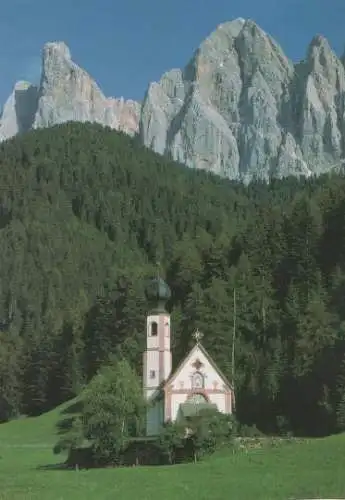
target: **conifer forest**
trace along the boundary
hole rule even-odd
[[[291,178],[244,184],[229,181],[205,172],[189,169],[138,145],[136,140],[94,124],[67,123],[53,128],[33,131],[0,144],[0,422],[21,415],[37,415],[77,395],[110,356],[125,357],[141,376],[142,354],[145,347],[145,317],[148,307],[145,292],[146,280],[159,269],[173,292],[168,309],[172,313],[173,361],[175,366],[193,343],[192,334],[197,327],[204,333],[203,344],[228,378],[234,377],[237,419],[270,434],[284,430],[297,435],[319,436],[345,430],[345,176],[339,172],[316,178]]]

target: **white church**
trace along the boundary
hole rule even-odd
[[[151,281],[146,290],[147,296],[154,307],[148,314],[146,328],[146,350],[143,356],[143,384],[144,396],[148,403],[146,430],[147,436],[153,436],[159,433],[163,424],[169,421],[174,422],[180,418],[194,415],[202,408],[213,408],[225,414],[232,414],[234,407],[234,392],[231,384],[216,365],[201,343],[202,334],[198,331],[194,332],[195,345],[172,373],[171,330],[171,322],[169,313],[165,310],[165,303],[169,300],[171,293],[169,287],[161,278],[157,277]]]

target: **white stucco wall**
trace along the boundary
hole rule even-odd
[[[167,314],[158,314],[148,315],[147,318],[146,333],[147,331],[147,349],[157,349],[160,347],[165,350],[170,351],[170,315],[166,313]],[[151,325],[154,321],[158,326],[158,336],[151,336]]]
[[[172,359],[170,348],[170,316],[167,312],[161,314],[150,314],[147,316],[146,329],[146,349],[143,356],[143,388],[144,396],[148,403],[146,430],[149,436],[158,434],[164,422],[164,401],[163,399],[153,404],[159,393],[159,389],[162,383],[171,375]],[[152,336],[152,325],[155,322],[157,326],[157,334]]]
[[[172,359],[170,347],[171,342],[170,337],[170,314],[164,314],[148,315],[146,328],[147,336],[147,342],[146,373],[144,373],[144,378],[147,382],[145,386],[149,387],[158,386],[162,381],[167,380],[171,373],[172,365]],[[156,323],[158,327],[157,334],[158,335],[152,336],[152,323]],[[156,375],[156,379],[151,379],[150,374],[151,371],[155,371]]]
[[[191,352],[175,375],[171,381],[171,384],[174,389],[178,389],[185,388],[192,389],[192,376],[196,369],[192,364],[198,359],[203,365],[199,370],[205,377],[205,389],[213,389],[215,381],[217,384],[217,388],[222,388],[225,383],[215,367],[213,367],[199,346],[195,346],[195,348],[191,350]],[[182,382],[183,387],[180,386]]]
[[[196,392],[204,393],[210,402],[216,404],[219,411],[223,413],[232,413],[230,389],[219,373],[216,367],[212,365],[208,358],[200,347],[196,345],[184,362],[178,369],[176,373],[170,381],[169,386],[171,390],[171,420],[176,420],[178,413],[180,404],[184,403],[188,398],[191,393]],[[200,372],[204,377],[204,386],[199,390],[193,387],[193,375],[196,371]],[[197,360],[201,362],[200,368],[197,368],[193,365]],[[230,409],[229,404],[227,409],[227,399],[230,400]]]
[[[146,352],[146,361],[144,369],[145,371],[144,375],[145,387],[148,393],[152,389],[158,388],[159,382],[159,350],[150,350]],[[151,378],[151,371],[155,371],[155,378]]]
[[[221,393],[223,394],[210,394],[209,396],[210,402],[216,404],[218,409],[220,412],[225,413],[226,411],[226,403],[225,398],[226,400],[225,392]]]

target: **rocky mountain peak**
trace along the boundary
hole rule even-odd
[[[237,19],[219,24],[215,30],[210,34],[208,38],[206,38],[205,42],[202,42],[201,46],[208,40],[215,38],[224,34],[232,38],[236,38],[246,23],[246,20],[242,18],[237,18]]]
[[[43,60],[45,60],[53,55],[62,57],[68,60],[71,60],[71,55],[69,47],[67,46],[65,42],[61,41],[57,41],[53,42],[48,42],[44,45],[42,53],[43,57]]]
[[[42,56],[42,73],[38,104],[34,124],[35,128],[51,126],[51,125],[68,121],[84,121],[97,122],[125,132],[131,135],[137,133],[139,119],[140,105],[133,101],[125,101],[124,99],[106,98],[97,84],[86,71],[73,62],[69,48],[64,42],[50,42],[44,45]]]
[[[14,86],[11,94],[4,105],[0,118],[0,141],[5,140],[19,133],[25,132],[32,127],[36,110],[38,95],[38,91],[37,87],[25,81],[17,81]]]
[[[205,169],[227,177],[248,181],[256,177],[268,179],[272,176],[303,175],[318,174],[342,163],[344,152],[345,136],[344,67],[331,49],[326,39],[320,36],[315,37],[310,45],[306,59],[302,64],[294,65],[284,53],[279,44],[274,40],[252,20],[237,19],[230,22],[221,24],[202,42],[192,59],[183,70],[166,74],[161,81],[150,87],[142,106],[140,126],[140,136],[144,144],[192,167]]]
[[[4,140],[33,128],[47,127],[68,121],[84,121],[97,122],[125,132],[131,135],[137,134],[140,111],[140,105],[135,101],[105,97],[97,84],[86,71],[79,67],[72,59],[71,53],[67,45],[61,41],[46,43],[42,50],[42,66],[40,84],[39,89],[28,82],[19,82],[15,84],[13,91],[4,106],[0,121],[0,140]]]
[[[322,71],[327,68],[332,70],[331,68],[339,65],[340,59],[336,55],[330,46],[328,41],[324,36],[319,35],[313,38],[308,48],[307,55],[307,60],[309,65],[313,67],[315,71]]]
[[[223,176],[247,182],[254,178],[268,179],[272,176],[319,174],[342,165],[345,160],[345,54],[340,58],[334,53],[326,39],[320,35],[314,36],[308,48],[305,60],[294,65],[276,41],[252,20],[239,18],[232,21],[221,23],[200,45],[184,68],[173,69],[165,73],[159,81],[150,83],[142,103],[106,97],[91,76],[73,61],[69,48],[64,42],[48,42],[42,50],[42,74],[39,89],[27,83],[18,83],[5,105],[0,122],[0,140],[33,127],[45,127],[70,120],[97,122],[139,137],[143,144],[161,154],[165,154],[193,168],[205,169]]]

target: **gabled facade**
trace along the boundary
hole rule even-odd
[[[205,406],[210,405],[216,407],[221,413],[231,414],[233,411],[233,392],[232,387],[228,381],[215,364],[201,343],[197,342],[196,344],[180,364],[176,370],[164,385],[164,413],[165,421],[175,421],[184,414],[185,408],[188,410],[186,403]]]

